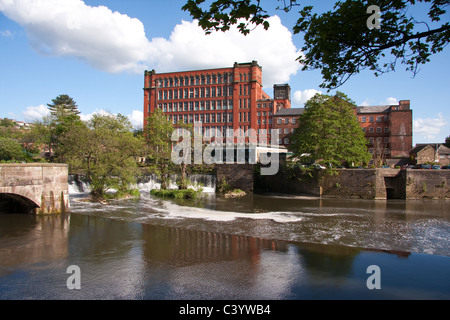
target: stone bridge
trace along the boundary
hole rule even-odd
[[[56,214],[70,211],[70,206],[68,188],[68,164],[27,163],[25,164],[0,164],[0,213],[21,213],[44,214]]]

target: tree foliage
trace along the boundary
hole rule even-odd
[[[145,128],[144,134],[149,153],[151,167],[161,180],[161,189],[167,189],[169,185],[170,175],[173,165],[174,165],[171,160],[172,144],[171,138],[174,128],[171,122],[167,118],[161,109],[156,109],[147,119],[147,124]]]
[[[76,114],[74,115],[79,115],[80,113],[77,107],[77,105],[75,101],[71,97],[66,94],[62,94],[53,99],[51,104],[47,104],[52,116],[56,118],[62,118],[66,116]]]
[[[0,137],[0,160],[3,161],[20,161],[25,159],[25,155],[23,151],[22,147],[19,142],[13,139]]]
[[[446,137],[445,140],[444,145],[449,148],[450,148],[450,135]]]
[[[65,160],[70,166],[72,172],[78,172],[86,175],[91,183],[91,191],[92,195],[95,200],[100,200],[106,197],[107,191],[114,189],[121,195],[131,192],[136,181],[137,171],[137,165],[136,158],[142,154],[143,150],[143,140],[135,137],[131,131],[132,126],[129,120],[123,115],[101,115],[95,114],[91,120],[81,125],[73,126],[70,131],[65,132],[61,137],[58,148],[61,153],[65,155]]]
[[[296,157],[303,163],[313,162],[317,162],[329,167],[356,165],[366,164],[370,160],[371,156],[367,149],[367,141],[357,121],[355,114],[353,110],[354,104],[347,96],[339,92],[334,96],[317,94],[305,104],[305,110],[300,117],[298,127],[291,136],[292,142],[291,149]]]
[[[313,13],[314,6],[303,6],[299,12],[299,18],[293,29],[294,34],[304,33],[304,44],[302,48],[302,54],[298,59],[304,70],[318,69],[322,72],[323,81],[321,87],[332,89],[341,86],[352,76],[366,69],[373,71],[376,76],[395,70],[397,63],[405,64],[407,70],[416,76],[420,65],[430,61],[430,56],[443,50],[450,40],[450,22],[442,22],[441,19],[446,12],[445,8],[450,4],[450,0],[337,0],[333,9],[323,13]],[[207,33],[215,30],[228,31],[232,25],[238,24],[238,29],[244,34],[248,34],[255,25],[262,25],[265,29],[269,28],[267,11],[263,9],[259,0],[213,0],[207,5],[205,0],[188,0],[182,9],[189,12],[193,18],[198,19],[200,25]],[[366,23],[373,13],[367,13],[367,8],[371,5],[377,5],[381,11],[381,28],[369,29]],[[294,1],[276,0],[283,5],[277,8],[288,12],[308,2],[300,0]],[[418,6],[427,8],[427,17],[410,16],[411,9]]]

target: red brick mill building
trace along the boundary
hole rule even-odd
[[[231,67],[213,69],[158,73],[154,70],[145,72],[144,99],[144,126],[149,115],[157,108],[161,109],[173,124],[201,122],[203,133],[209,129],[224,136],[227,129],[243,133],[253,128],[258,135],[259,142],[271,143],[270,129],[278,129],[278,141],[273,141],[289,149],[289,136],[298,125],[298,120],[304,109],[300,108],[291,108],[290,89],[289,84],[276,84],[273,88],[273,98],[263,91],[262,78],[262,67],[255,61],[248,63],[236,63]],[[369,143],[369,150],[375,159],[408,158],[412,145],[412,111],[408,100],[402,100],[398,105],[380,106],[363,106],[355,108],[355,113]]]

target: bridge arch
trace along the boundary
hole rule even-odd
[[[1,204],[0,212],[21,212],[39,214],[54,214],[66,212],[70,212],[70,202],[68,192],[68,164],[32,163],[26,163],[24,164],[0,164],[0,206]]]
[[[36,209],[39,208],[39,205],[30,199],[24,196],[18,194],[6,193],[0,193],[0,214],[5,213],[21,213],[30,214],[35,213]]]

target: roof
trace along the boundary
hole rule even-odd
[[[378,106],[360,106],[356,107],[357,113],[388,113],[390,109],[391,106],[389,105],[382,105]]]
[[[411,154],[415,154],[422,150],[428,146],[432,148],[434,150],[438,149],[439,153],[439,154],[446,155],[450,154],[450,148],[446,147],[444,144],[440,143],[429,143],[427,144],[416,144],[414,148],[410,151]]]
[[[302,114],[304,110],[304,108],[281,108],[277,113],[273,115],[274,117],[279,116],[298,116]]]

